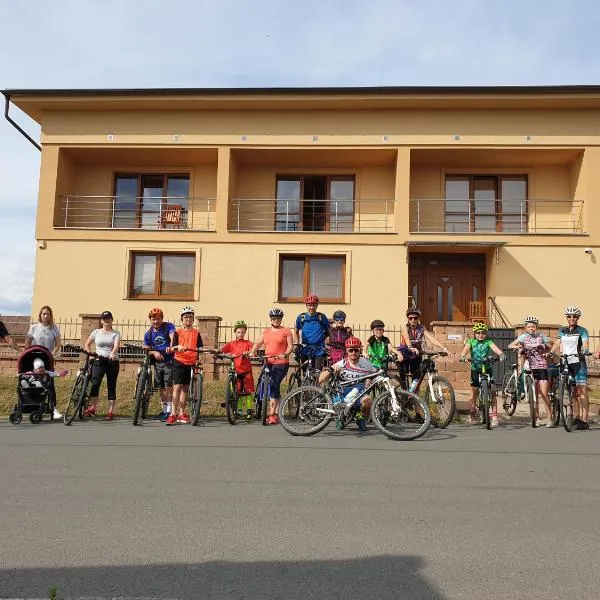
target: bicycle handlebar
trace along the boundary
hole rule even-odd
[[[94,352],[89,352],[87,351],[83,348],[82,347],[69,344],[65,344],[62,348],[83,354],[84,354],[89,357],[99,358],[103,358],[98,354]]]

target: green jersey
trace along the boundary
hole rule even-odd
[[[473,369],[479,369],[483,360],[488,357],[489,353],[494,342],[488,338],[481,340],[471,338],[467,341],[470,348],[472,362],[470,367]]]
[[[379,369],[385,366],[386,362],[385,358],[387,357],[389,344],[392,342],[384,335],[379,341],[372,335],[367,341],[367,354],[370,361],[373,366]]]

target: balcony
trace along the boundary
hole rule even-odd
[[[229,221],[229,231],[244,232],[316,232],[339,233],[395,233],[394,217],[394,201],[389,199],[381,200],[311,200],[255,199],[234,199],[230,202]]]
[[[580,235],[586,233],[583,220],[584,200],[556,199],[503,200],[445,199],[411,199],[409,203],[410,209],[410,233],[479,234],[521,235],[526,234]]]
[[[54,228],[59,229],[120,229],[216,231],[215,198],[196,198],[166,196],[142,197],[92,196],[62,195],[57,198],[54,221]]]

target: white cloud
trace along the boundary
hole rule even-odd
[[[370,0],[261,0],[255,3],[244,0],[146,0],[142,3],[117,0],[31,0],[3,5],[0,35],[5,47],[11,49],[0,64],[0,86],[5,88],[325,86],[388,85],[479,85],[600,83],[600,57],[596,42],[600,21],[600,5],[593,0],[453,0]],[[40,154],[3,120],[0,124],[0,182],[0,274],[4,283],[0,292],[0,310],[24,310],[30,298],[33,257],[33,224]],[[35,125],[25,121],[26,130],[36,132]],[[16,217],[7,224],[7,213]]]

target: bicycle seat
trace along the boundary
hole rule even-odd
[[[510,367],[511,369],[515,369],[517,366],[517,364],[511,364]]]

